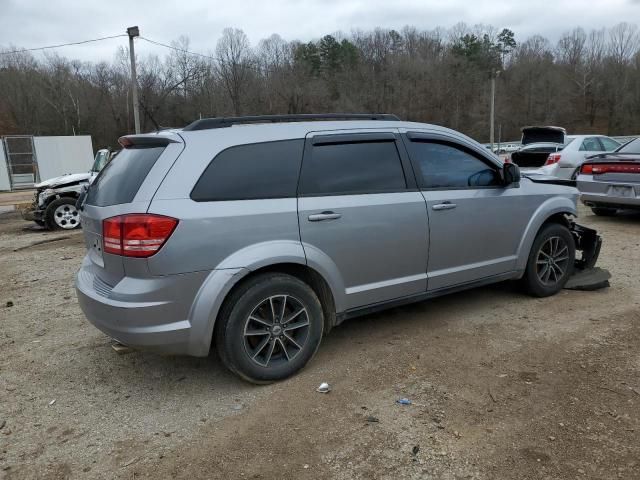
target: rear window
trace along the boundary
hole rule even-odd
[[[627,143],[621,148],[617,151],[624,153],[640,153],[640,138],[631,141]]]
[[[241,145],[229,148],[218,154],[207,167],[192,190],[191,198],[196,201],[217,201],[295,197],[304,143],[303,139]]]
[[[166,147],[133,147],[122,150],[100,173],[89,188],[86,199],[86,204],[102,207],[132,202],[142,183],[165,148]]]

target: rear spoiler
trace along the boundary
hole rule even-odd
[[[118,143],[124,148],[143,147],[165,147],[172,143],[182,143],[178,140],[167,136],[154,134],[149,134],[147,135],[131,135],[123,136],[118,139]]]

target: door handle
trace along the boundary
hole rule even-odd
[[[333,220],[341,218],[341,214],[330,211],[323,211],[325,212],[314,214],[312,214],[308,216],[308,220],[312,222],[316,222],[329,220]]]
[[[434,210],[446,210],[453,209],[457,207],[457,204],[452,203],[448,201],[445,201],[445,202],[438,204],[433,205],[432,208]]]

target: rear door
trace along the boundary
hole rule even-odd
[[[347,309],[358,307],[425,292],[428,243],[428,224],[425,202],[419,191],[405,151],[395,130],[363,133],[308,134],[298,191],[298,205],[300,232],[306,256],[337,270],[342,280]]]
[[[132,276],[146,276],[148,271],[145,259],[127,259],[126,266],[123,257],[103,252],[102,222],[109,217],[130,213],[145,213],[160,182],[183,148],[182,144],[173,139],[162,137],[150,140],[142,140],[146,137],[133,138],[132,143],[122,150],[112,161],[107,164],[89,187],[81,209],[81,221],[87,249],[87,257],[93,266],[94,273],[107,285],[114,286],[126,273]]]
[[[520,188],[503,186],[499,165],[487,158],[477,149],[450,136],[426,133],[407,132],[407,145],[419,186],[426,201],[429,218],[429,233],[428,290],[436,290],[463,284],[511,272],[515,269],[518,245],[531,214],[532,206],[520,193]]]

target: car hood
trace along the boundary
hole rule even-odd
[[[526,178],[536,183],[544,183],[551,184],[574,187],[576,186],[576,180],[571,180],[563,179],[550,175],[546,174],[538,169],[535,170],[528,170],[521,171],[521,175]]]
[[[89,181],[92,175],[92,174],[88,172],[86,173],[66,174],[61,176],[49,179],[34,185],[36,189],[47,188],[51,188],[58,187],[64,185],[86,181]]]

